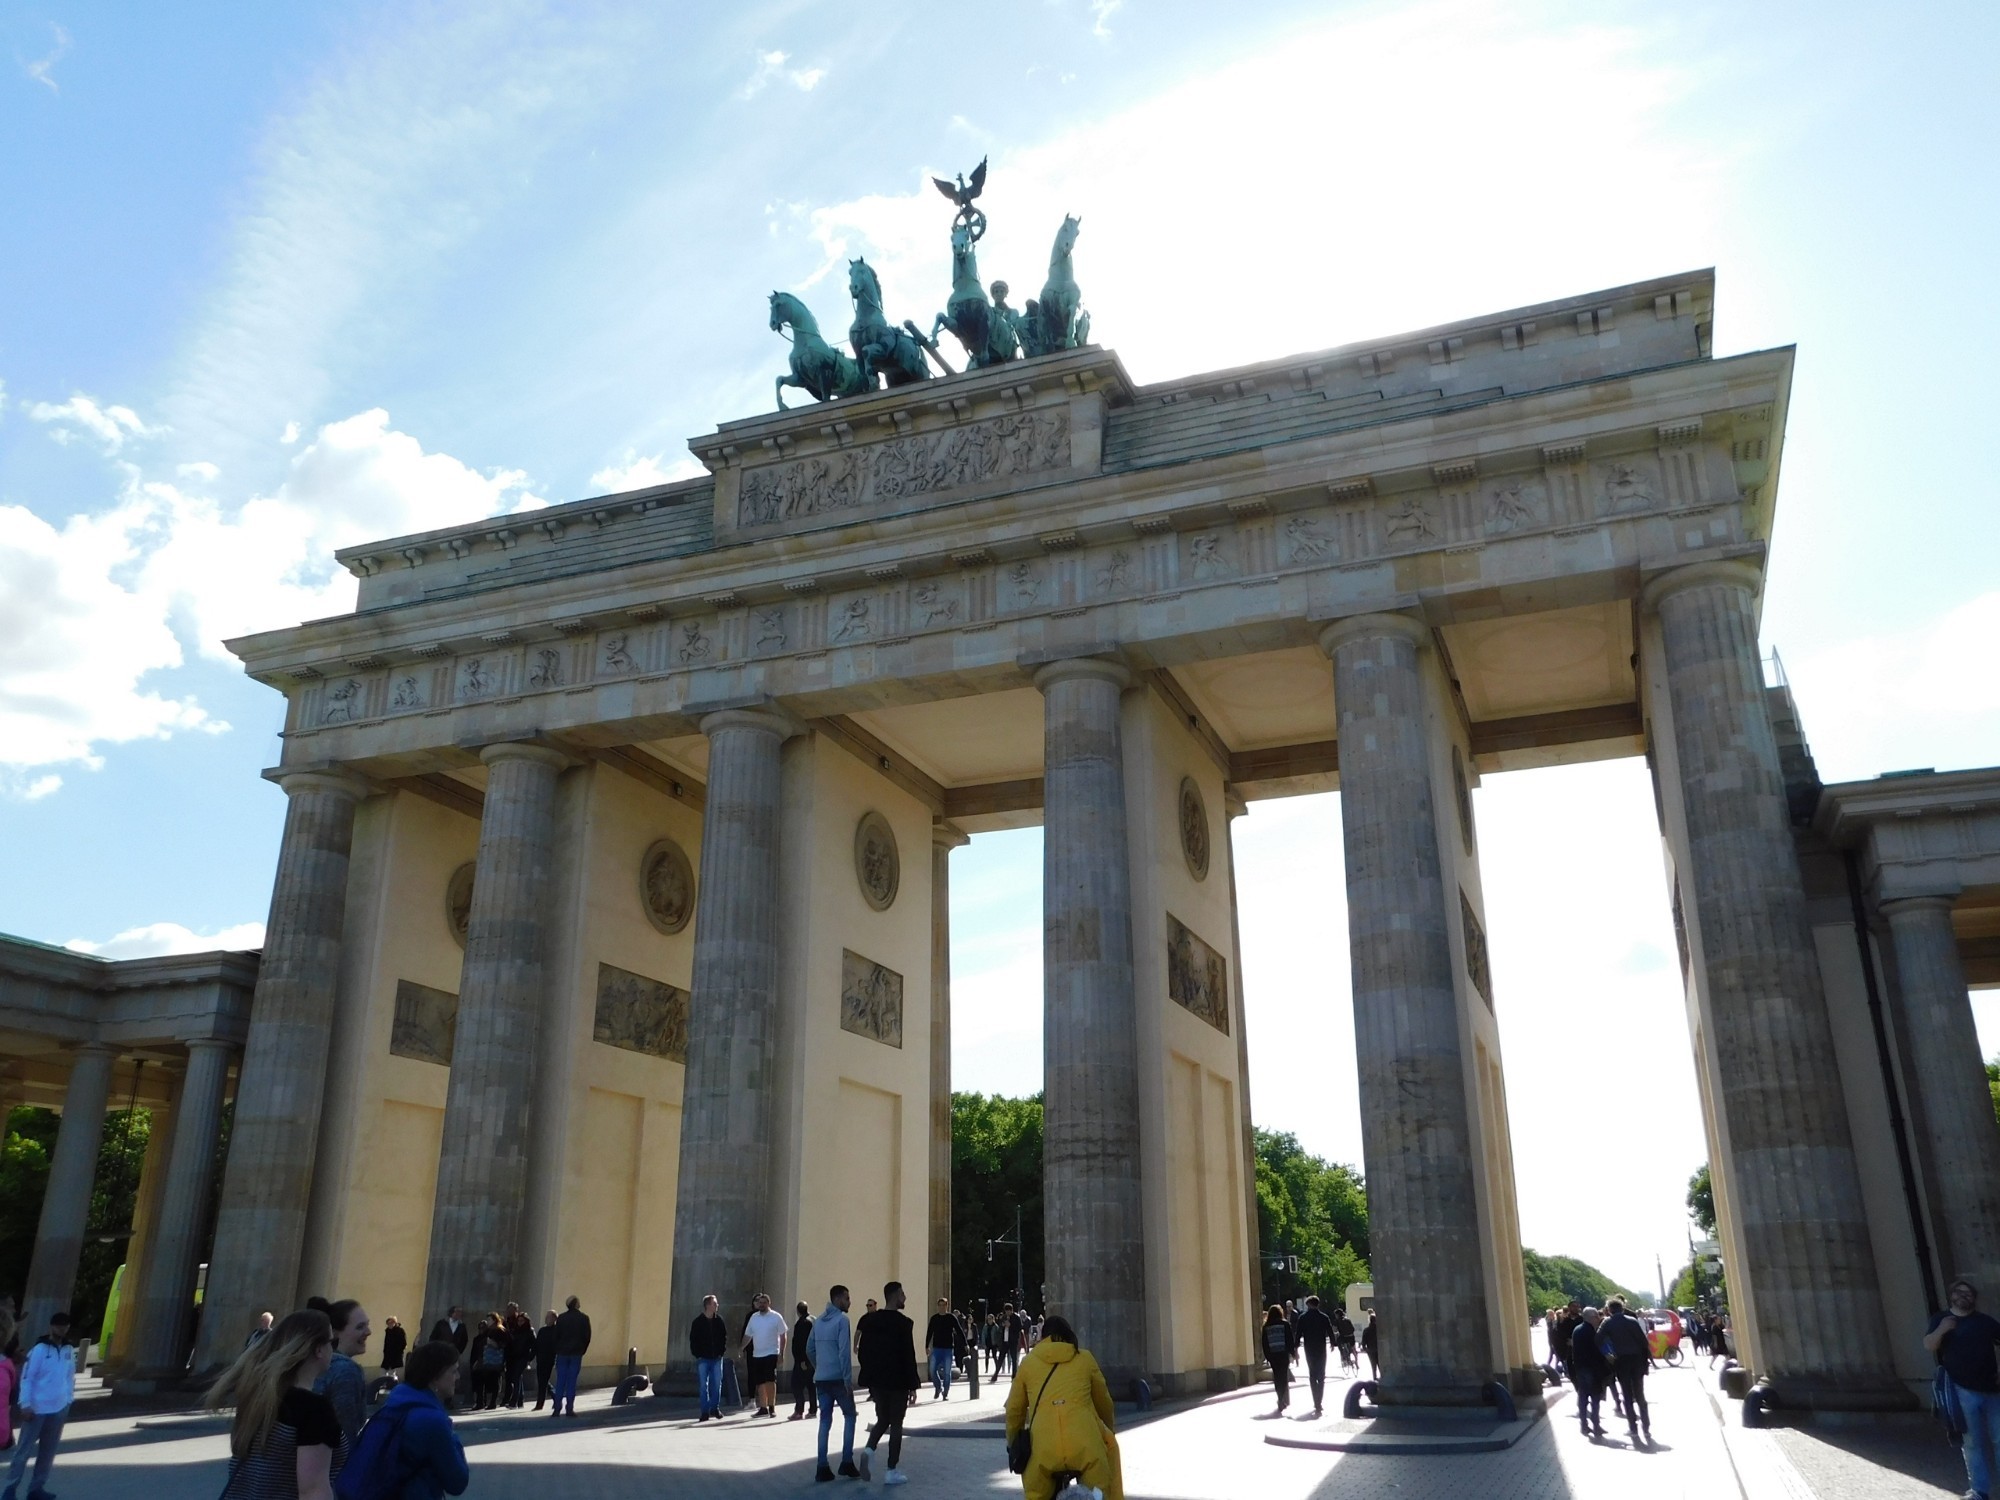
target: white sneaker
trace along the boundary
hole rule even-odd
[[[862,1481],[869,1483],[872,1479],[872,1450],[865,1447],[857,1452],[856,1459]]]
[[[885,1487],[890,1486],[902,1485],[908,1483],[907,1476],[897,1469],[891,1468],[885,1472],[884,1483]]]

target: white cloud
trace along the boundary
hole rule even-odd
[[[264,939],[265,923],[249,922],[227,926],[213,933],[198,933],[178,923],[161,922],[127,929],[104,941],[72,939],[65,946],[74,951],[109,960],[116,960],[218,951],[241,951],[261,948]]]
[[[205,482],[213,482],[221,473],[217,465],[204,461],[194,461],[176,465],[176,472],[179,477]]]
[[[278,440],[282,445],[289,446],[297,442],[301,434],[300,424],[295,420],[286,422]]]
[[[26,409],[31,420],[51,425],[50,436],[60,443],[68,443],[79,429],[97,439],[108,453],[118,453],[129,438],[156,436],[160,429],[146,425],[131,408],[121,405],[101,405],[92,398],[75,392],[68,401],[61,403],[35,402]]]
[[[1123,0],[1090,0],[1089,7],[1093,23],[1093,34],[1101,38],[1108,38],[1111,34],[1109,23],[1112,16],[1122,8]]]
[[[707,471],[699,461],[685,454],[669,462],[664,454],[640,455],[628,450],[622,462],[598,470],[591,475],[590,484],[597,493],[613,494],[698,477]]]
[[[791,69],[786,67],[790,54],[780,50],[758,52],[756,67],[739,92],[739,97],[747,100],[759,94],[772,82],[782,80],[802,92],[811,92],[826,75],[826,68]]]
[[[59,92],[59,87],[53,75],[54,66],[71,51],[72,39],[62,26],[51,23],[53,42],[51,50],[41,58],[23,63],[24,71],[29,78],[44,85],[53,92]]]

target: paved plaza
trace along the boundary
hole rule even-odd
[[[1132,1500],[1362,1500],[1684,1500],[1929,1500],[1962,1492],[1963,1470],[1933,1429],[1915,1424],[1896,1432],[1747,1431],[1734,1424],[1735,1403],[1720,1403],[1705,1370],[1661,1370],[1651,1382],[1656,1445],[1638,1451],[1619,1438],[1592,1444],[1577,1433],[1566,1391],[1557,1391],[1550,1418],[1509,1451],[1469,1456],[1391,1458],[1272,1446],[1266,1435],[1307,1436],[1316,1426],[1309,1420],[1271,1418],[1268,1386],[1146,1416],[1121,1416],[1127,1491]],[[585,1396],[574,1423],[530,1412],[483,1415],[463,1422],[477,1500],[608,1500],[676,1494],[746,1500],[852,1492],[852,1483],[825,1490],[813,1483],[814,1424],[736,1418],[704,1428],[693,1423],[691,1403],[646,1401],[614,1411],[602,1390]],[[226,1440],[220,1419],[160,1412],[92,1418],[88,1399],[79,1408],[54,1481],[57,1494],[94,1500],[214,1500],[226,1473]],[[982,1400],[916,1407],[904,1456],[910,1495],[1018,1496],[1019,1483],[1006,1473],[998,1423],[1007,1390],[1004,1382],[982,1386]]]

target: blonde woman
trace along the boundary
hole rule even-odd
[[[224,1372],[207,1397],[211,1407],[235,1407],[231,1430],[232,1467],[222,1500],[333,1500],[332,1481],[345,1457],[345,1438],[331,1401],[313,1392],[313,1384],[327,1371],[334,1357],[334,1333],[326,1313],[311,1309],[289,1314]]]

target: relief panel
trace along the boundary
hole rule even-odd
[[[850,950],[843,949],[840,1027],[845,1031],[900,1049],[903,1044],[903,976]]]
[[[593,1032],[593,1041],[682,1064],[686,1063],[689,991],[611,965],[599,963]]]
[[[1226,1035],[1230,1033],[1227,960],[1170,913],[1167,917],[1167,969],[1169,998]]]
[[[400,979],[397,986],[390,1049],[391,1054],[447,1067],[451,1064],[458,999],[456,994]]]

